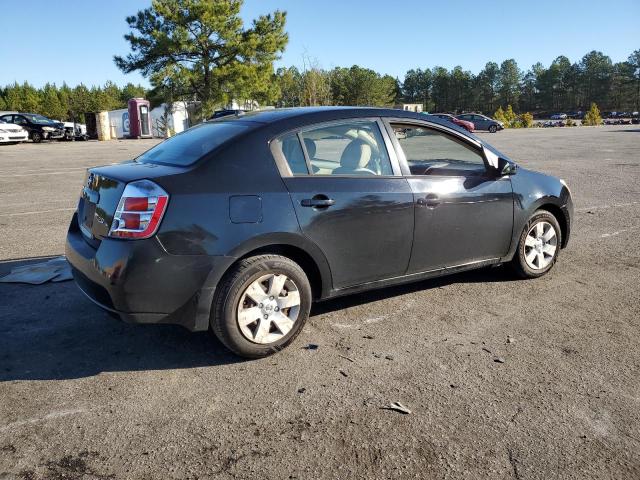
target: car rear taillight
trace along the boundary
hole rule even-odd
[[[169,196],[161,187],[148,180],[141,180],[127,184],[120,199],[109,233],[109,237],[139,239],[148,238],[155,234],[167,207]]]

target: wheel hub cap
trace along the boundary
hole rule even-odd
[[[289,333],[297,320],[300,310],[300,293],[295,283],[284,274],[266,274],[255,280],[246,287],[240,299],[237,310],[237,324],[243,336],[252,342],[262,344],[268,344],[278,341]]]
[[[555,257],[557,246],[557,236],[555,228],[549,222],[541,221],[531,227],[525,239],[525,260],[530,269],[536,270],[540,270],[545,268],[551,264]]]

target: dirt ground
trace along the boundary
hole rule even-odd
[[[512,478],[640,479],[640,128],[614,127],[516,130],[481,135],[521,164],[566,179],[573,193],[576,211],[571,242],[550,274],[534,281],[517,281],[500,267],[344,298],[316,306],[304,331],[291,347],[271,358],[246,362],[230,354],[206,333],[192,334],[177,327],[126,325],[110,318],[84,298],[71,281],[38,286],[0,284],[0,479],[254,479]],[[61,254],[67,226],[77,199],[86,167],[123,160],[151,146],[150,140],[9,146],[0,148],[0,274],[37,257]],[[408,415],[382,408],[397,400],[412,411]]]

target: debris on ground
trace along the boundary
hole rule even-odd
[[[355,363],[355,360],[349,357],[344,355],[338,354],[338,356],[344,359],[349,361],[350,362]]]
[[[368,339],[374,339],[374,337],[370,335],[365,335],[361,338]]]
[[[509,344],[515,343],[515,339],[513,337],[509,336],[507,336],[506,343]]]
[[[490,354],[492,353],[491,350],[485,347],[482,347],[482,350]]]
[[[71,267],[64,256],[59,256],[43,262],[29,264],[12,268],[11,272],[0,279],[1,283],[25,283],[35,285],[43,284],[49,281],[56,282],[68,281],[72,279]]]
[[[310,343],[304,347],[303,348],[307,350],[317,350],[319,346],[316,344]]]
[[[396,411],[403,414],[412,414],[411,410],[399,402],[394,402],[386,406],[380,408],[383,409]]]
[[[302,387],[300,388],[296,391],[300,394],[301,394],[305,393],[306,389],[307,388]]]
[[[494,358],[494,362],[499,363],[505,363],[505,359],[502,357],[497,356],[497,357]]]
[[[339,370],[339,372],[342,376],[347,377],[348,377],[348,375],[345,371],[341,370]]]
[[[391,355],[386,355],[385,358],[386,360],[393,361],[394,359],[395,358]]]

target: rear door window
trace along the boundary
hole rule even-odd
[[[189,166],[206,155],[225,142],[245,132],[251,127],[248,123],[234,122],[208,122],[189,129],[159,144],[137,157],[136,161],[144,163],[153,163],[176,166]]]
[[[305,130],[300,133],[301,138],[314,175],[356,175],[360,176],[393,175],[393,171],[383,138],[377,123],[372,120],[358,120],[325,125]]]

